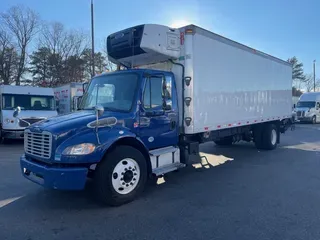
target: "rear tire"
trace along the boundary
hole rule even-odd
[[[267,124],[260,127],[256,131],[256,133],[255,144],[258,149],[268,150],[272,150],[276,148],[277,147],[278,139],[278,130],[275,124]]]
[[[134,148],[129,146],[118,146],[108,154],[102,162],[98,165],[94,175],[94,181],[97,197],[103,203],[112,206],[118,206],[132,201],[140,195],[144,189],[147,179],[147,165],[146,160],[141,152]]]
[[[233,137],[231,136],[227,137],[226,137],[219,139],[221,140],[214,141],[216,145],[223,146],[229,146],[233,144]]]

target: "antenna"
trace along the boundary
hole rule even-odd
[[[92,37],[91,41],[92,47],[91,45],[91,50],[92,66],[92,72],[91,77],[94,77],[95,75],[95,69],[94,54],[95,50],[94,49],[94,11],[93,0],[91,0],[91,37]]]

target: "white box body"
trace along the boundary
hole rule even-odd
[[[69,84],[54,88],[54,92],[56,101],[60,104],[57,106],[59,109],[59,114],[64,114],[69,113],[73,111],[75,111],[75,109],[73,109],[73,99],[74,97],[78,97],[83,95],[83,84],[81,83],[71,83]]]
[[[292,117],[292,67],[289,63],[251,48],[196,26],[191,25],[178,29],[173,29],[163,26],[151,24],[146,24],[142,27],[136,27],[142,29],[140,47],[141,54],[133,54],[124,58],[117,58],[115,63],[130,64],[134,67],[171,71],[175,74],[179,103],[180,124],[186,134],[190,134],[253,124]],[[182,79],[182,66],[173,65],[169,60],[170,59],[185,66],[185,77],[190,77],[191,81],[188,87]],[[184,98],[191,98],[190,106],[185,105]],[[115,45],[131,41],[127,40],[121,41],[116,39]],[[124,30],[121,34],[126,34],[136,28]],[[186,118],[190,120],[190,124],[186,124]],[[117,33],[111,36],[114,40]]]
[[[191,29],[192,33],[184,35],[184,41],[181,47],[180,63],[184,64],[185,68],[185,77],[191,77],[191,81],[189,86],[185,86],[184,97],[191,97],[190,105],[184,107],[184,118],[190,117],[192,120],[188,127],[184,122],[185,133],[190,134],[233,127],[253,124],[291,117],[292,111],[292,68],[290,64],[286,62],[258,51],[195,26],[191,25],[179,30],[183,32],[187,29]],[[181,70],[179,66],[172,65],[171,63],[158,63],[146,67],[171,71],[175,74],[179,99],[180,125],[182,125],[182,114],[183,108]]]

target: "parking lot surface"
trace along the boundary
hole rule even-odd
[[[85,190],[80,192],[63,192],[48,190],[28,181],[21,176],[19,165],[19,157],[23,152],[23,142],[11,142],[0,146],[0,239],[20,240],[55,239],[140,239],[167,239],[211,239],[232,239],[236,240],[247,239],[271,239],[275,240],[298,239],[320,239],[320,125],[298,125],[295,132],[288,131],[283,137],[280,145],[276,151],[258,151],[253,144],[237,144],[231,147],[216,147],[213,142],[201,146],[202,164],[197,164],[167,175],[156,185],[148,186],[142,197],[131,203],[117,208],[105,207],[98,204],[92,195],[92,183],[89,182]]]

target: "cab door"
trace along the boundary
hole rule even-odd
[[[171,146],[176,146],[178,143],[178,108],[176,90],[173,73],[163,73],[149,76],[145,78],[144,88],[142,96],[142,102],[140,106],[140,112],[139,135],[141,139],[148,148],[149,150]]]

